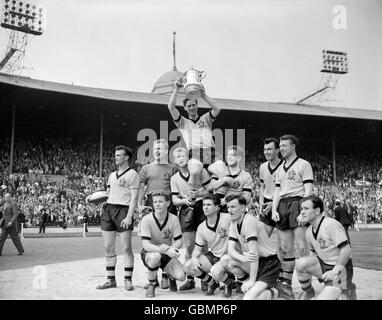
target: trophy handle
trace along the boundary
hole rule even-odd
[[[206,75],[206,72],[204,71],[200,71],[200,75],[201,77],[200,81],[204,79]]]
[[[182,78],[182,83],[184,83],[187,72],[187,71],[183,73]]]

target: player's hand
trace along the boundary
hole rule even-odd
[[[184,201],[181,203],[187,206],[191,206],[192,204],[192,200],[188,197],[181,200]]]
[[[200,85],[200,90],[201,96],[203,99],[206,95],[206,92],[204,87],[201,83]]]
[[[330,270],[326,272],[322,275],[322,279],[325,281],[331,281],[335,280],[335,279],[337,276],[337,274],[335,270],[333,269],[331,270]]]
[[[326,272],[322,275],[322,279],[325,281],[333,281],[333,285],[335,286],[335,283],[340,284],[339,282],[341,277],[341,272],[342,274],[346,273],[346,270],[344,266],[340,265],[335,265],[333,269]]]
[[[268,202],[268,203],[261,205],[260,208],[261,208],[260,215],[263,216],[267,215],[272,209],[272,202]]]
[[[276,222],[278,222],[280,220],[278,211],[276,210],[272,210],[272,220]]]
[[[175,80],[174,85],[178,88],[179,88],[183,87],[183,77],[179,77]]]
[[[303,215],[299,214],[296,219],[298,223],[298,225],[303,225],[302,216]]]
[[[201,189],[197,189],[193,191],[191,195],[192,195],[192,199],[193,197],[194,199],[199,197],[203,195],[203,190]]]
[[[127,229],[132,223],[132,215],[127,215],[126,218],[121,221],[121,227]]]
[[[241,262],[244,264],[249,262],[249,258],[247,254],[245,252],[242,256],[241,254]]]
[[[164,254],[170,247],[166,244],[162,244],[158,247],[160,248],[160,253]]]
[[[246,293],[247,292],[254,286],[255,282],[253,280],[249,279],[245,281],[242,284],[241,289],[243,293]]]
[[[178,249],[173,247],[171,247],[164,253],[166,254],[171,258],[178,258],[180,255],[180,253]]]

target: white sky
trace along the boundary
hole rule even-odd
[[[34,37],[27,48],[27,56],[39,79],[95,87],[132,91],[149,92],[160,75],[172,69],[172,31],[176,29],[176,58],[178,70],[185,71],[192,65],[197,69],[206,71],[207,75],[203,82],[207,92],[211,97],[246,100],[294,102],[318,89],[322,75],[321,70],[321,49],[347,51],[349,60],[349,73],[341,78],[337,86],[337,93],[346,107],[382,110],[382,1],[375,0],[173,0],[41,0],[35,1],[45,6],[48,12],[46,32],[42,36]],[[347,28],[338,30],[332,26],[337,14],[332,11],[336,5],[345,5],[347,17]],[[0,53],[4,54],[9,32],[0,27]]]

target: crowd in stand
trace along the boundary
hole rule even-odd
[[[105,145],[103,159],[103,178],[99,178],[99,145],[95,142],[79,144],[68,138],[46,138],[32,144],[28,139],[18,141],[15,146],[13,171],[12,175],[7,174],[9,154],[9,141],[0,139],[0,197],[8,190],[13,194],[26,218],[25,227],[37,226],[42,208],[46,209],[48,216],[48,225],[60,225],[65,221],[68,226],[75,226],[81,224],[86,215],[89,224],[98,224],[100,220],[100,207],[85,202],[86,195],[93,191],[105,188],[106,178],[110,172],[114,170],[113,145]],[[305,159],[311,162],[315,177],[315,193],[323,198],[326,206],[327,214],[331,214],[335,199],[342,199],[348,202],[348,206],[356,207],[358,214],[358,220],[363,222],[376,223],[382,222],[382,154],[366,155],[358,153],[353,155],[337,155],[337,184],[333,184],[333,170],[331,157],[319,155],[304,155]],[[245,164],[246,170],[250,172],[254,180],[254,192],[253,203],[255,208],[259,198],[259,190],[260,182],[258,176],[260,164],[265,161],[261,150],[257,153],[248,151]],[[371,183],[367,187],[357,186],[355,181],[364,179]]]

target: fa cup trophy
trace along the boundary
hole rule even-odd
[[[201,90],[203,86],[200,81],[205,77],[205,72],[196,70],[192,67],[191,66],[190,70],[186,71],[183,76],[182,80],[185,92],[187,96],[191,98],[199,98],[201,95]]]

